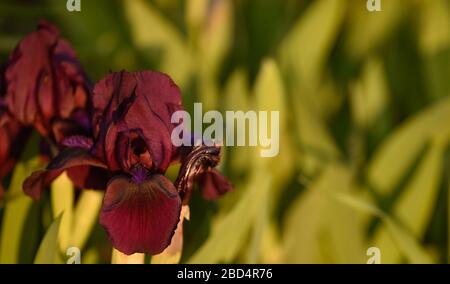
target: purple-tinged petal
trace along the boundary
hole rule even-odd
[[[93,140],[92,138],[79,135],[74,135],[76,136],[71,136],[67,137],[62,140],[62,145],[71,148],[82,148],[88,150],[93,146]]]
[[[109,182],[105,196],[103,206],[100,215],[100,222],[107,232],[115,248],[124,253],[129,255],[138,252],[143,253],[156,254],[160,253],[169,245],[179,220],[181,205],[181,200],[174,186],[168,179],[161,175],[157,174],[151,176],[146,180],[139,184],[133,182],[129,176],[118,176],[114,178]]]
[[[37,171],[27,178],[23,184],[23,188],[26,194],[37,200],[39,199],[43,190],[50,185],[52,181],[58,177],[63,171],[71,168],[83,166],[90,166],[102,168],[107,168],[104,164],[96,158],[91,155],[87,150],[80,148],[68,148],[60,152],[60,154],[51,161],[46,170]],[[82,185],[82,181],[76,181],[73,182],[78,185]],[[82,186],[80,187],[84,188],[86,187]]]

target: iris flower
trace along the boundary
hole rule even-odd
[[[179,221],[182,204],[187,204],[195,181],[205,185],[204,196],[214,198],[231,189],[231,184],[214,169],[220,159],[220,147],[200,145],[178,148],[171,143],[171,132],[177,126],[171,123],[171,116],[175,111],[183,109],[180,90],[170,77],[161,73],[149,71],[131,73],[125,72],[112,73],[96,84],[93,93],[93,132],[91,136],[78,135],[65,138],[62,143],[67,147],[51,161],[46,170],[35,172],[23,184],[24,191],[37,200],[42,192],[56,177],[66,170],[70,170],[72,180],[86,188],[94,188],[106,190],[100,215],[100,222],[107,232],[114,247],[125,254],[140,252],[155,254],[161,253],[169,244]],[[163,175],[170,165],[181,161],[180,172],[175,184]]]
[[[34,127],[44,137],[48,138],[47,142],[51,141],[55,147],[67,136],[78,134],[85,134],[89,132],[89,83],[73,49],[68,42],[60,37],[57,27],[45,21],[41,21],[36,32],[31,33],[22,39],[10,56],[5,72],[6,95],[5,100],[9,113],[24,126]]]

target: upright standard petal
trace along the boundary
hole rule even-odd
[[[171,117],[174,112],[182,109],[180,90],[168,76],[159,72],[144,71],[135,73],[121,72],[111,74],[95,85],[93,98],[94,112],[93,123],[97,139],[96,148],[96,153],[105,157],[109,167],[116,170],[121,169],[128,172],[135,163],[144,162],[147,166],[151,165],[151,169],[160,172],[164,172],[170,164],[174,150],[171,140],[171,133],[174,127],[171,121]],[[145,143],[139,153],[126,150],[118,140],[124,141],[128,139]],[[127,161],[125,168],[121,161]],[[139,139],[133,139],[137,134]]]
[[[53,133],[53,122],[62,120],[78,122],[72,119],[72,112],[79,110],[87,110],[89,106],[89,83],[81,67],[76,58],[75,52],[67,42],[59,37],[59,32],[56,27],[42,20],[38,28],[38,30],[26,36],[18,45],[10,57],[5,73],[5,79],[7,87],[6,98],[10,113],[16,117],[22,124],[35,127],[43,136],[49,136],[58,143],[61,138],[59,133]],[[78,125],[80,129],[86,125]],[[70,134],[80,134],[77,128],[77,133]],[[56,127],[57,131],[61,127]]]
[[[102,209],[100,215],[100,223],[106,230],[115,248],[124,253],[129,255],[138,252],[143,253],[156,254],[160,253],[169,245],[179,220],[181,205],[181,200],[173,184],[165,177],[159,174],[154,174],[137,184],[131,176],[120,175],[115,177],[110,181],[105,195]]]

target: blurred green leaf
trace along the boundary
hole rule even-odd
[[[368,212],[380,218],[383,222],[383,226],[385,226],[387,234],[383,237],[392,239],[392,246],[386,247],[379,247],[381,251],[381,263],[391,263],[390,258],[385,256],[391,253],[392,250],[396,251],[400,250],[411,263],[420,263],[425,264],[430,263],[434,263],[434,261],[427,252],[423,249],[418,241],[411,234],[388,215],[372,204],[354,195],[337,193],[330,190],[326,192],[336,200],[358,211]],[[376,242],[370,245],[378,246],[379,244]]]
[[[409,182],[394,206],[393,215],[405,228],[412,236],[418,240],[422,240],[426,229],[433,214],[440,184],[442,172],[443,158],[446,144],[441,143],[444,142],[438,138],[433,141],[425,158],[422,162],[414,175]],[[396,263],[400,261],[401,253],[400,246],[396,247],[394,243],[396,240],[385,236],[388,232],[390,224],[387,224],[387,227],[383,226],[376,232],[373,241],[376,246],[385,251],[384,256],[385,262],[390,263]],[[414,262],[419,261],[414,258]]]
[[[258,75],[255,83],[253,101],[254,108],[259,111],[263,111],[267,112],[267,135],[272,138],[271,145],[272,149],[278,148],[279,151],[275,157],[261,157],[261,152],[263,149],[267,151],[269,148],[261,145],[253,152],[255,156],[252,159],[252,168],[257,168],[264,164],[271,171],[275,187],[281,187],[285,182],[289,181],[294,169],[294,157],[295,149],[292,144],[292,137],[288,122],[293,117],[287,117],[290,113],[287,107],[286,94],[281,75],[277,65],[275,61],[271,59],[266,59],[262,64],[261,69]],[[278,112],[279,118],[279,125],[275,125],[275,121],[271,118],[272,112]],[[262,120],[259,124],[258,135],[261,135],[262,127],[261,129]],[[279,133],[271,133],[272,126],[276,126],[272,129]],[[278,134],[278,142],[274,138]],[[260,139],[259,143],[263,142]]]
[[[192,67],[190,61],[189,52],[178,30],[156,9],[148,2],[141,0],[134,0],[132,1],[123,1],[125,10],[136,46],[141,49],[158,48],[162,50],[162,61],[160,67],[161,71],[168,73],[179,85],[184,86],[187,82]]]
[[[411,232],[415,236],[419,239],[423,237],[424,232],[432,216],[439,190],[442,176],[443,157],[447,143],[443,143],[442,137],[436,137],[432,142],[429,151],[414,175],[409,182],[398,201],[395,205],[394,214]]]
[[[51,185],[51,199],[53,214],[53,218],[57,218],[59,216],[64,212],[61,220],[58,243],[59,242],[61,252],[65,252],[70,245],[71,247],[70,240],[72,233],[73,203],[74,205],[74,188],[72,182],[69,178],[66,173],[62,173]]]
[[[352,85],[350,97],[351,103],[353,121],[354,121],[356,125],[362,129],[370,129],[380,116],[386,109],[389,99],[389,92],[383,69],[383,64],[379,58],[370,58],[364,66],[361,79],[356,82]]]
[[[200,89],[199,96],[199,100],[203,103],[206,110],[216,109],[218,105],[219,88],[218,81],[220,69],[223,62],[232,43],[233,17],[232,2],[227,0],[218,0],[210,7],[207,15],[205,15],[203,28],[199,40],[199,46],[196,50],[197,64],[194,65],[198,68],[199,77],[200,81],[198,85]]]
[[[248,233],[256,217],[262,210],[266,210],[263,203],[264,197],[271,188],[271,179],[269,173],[261,172],[257,175],[255,174],[251,177],[247,186],[241,190],[245,190],[245,192],[235,206],[228,214],[218,219],[208,239],[203,245],[188,261],[188,263],[208,263],[229,262],[234,259],[245,241]]]
[[[347,2],[338,0],[319,0],[311,3],[308,9],[300,18],[288,35],[282,44],[280,51],[280,56],[283,68],[288,74],[292,84],[296,85],[294,90],[303,90],[307,92],[306,94],[300,94],[300,96],[310,95],[307,100],[314,100],[313,93],[318,86],[328,57],[331,49],[337,37],[344,19]]]
[[[326,192],[331,191],[337,194],[349,194],[353,192],[350,171],[342,166],[334,165],[328,167],[314,183],[303,193],[297,199],[288,213],[283,226],[283,246],[284,260],[288,263],[364,263],[365,251],[363,236],[362,218],[348,207],[329,199]]]
[[[250,109],[250,105],[248,76],[243,69],[238,69],[232,73],[224,87],[224,102],[223,111],[231,111],[240,110],[246,112]],[[251,157],[251,151],[250,147],[244,147],[234,147],[229,149],[231,153],[229,160],[230,168],[236,173],[244,173],[249,170],[247,163]],[[237,131],[241,129],[236,129],[235,137],[246,134],[244,133],[237,134]]]
[[[362,58],[378,47],[396,31],[399,25],[406,15],[411,6],[417,4],[413,1],[397,0],[382,1],[382,12],[369,12],[366,8],[366,1],[350,0],[349,8],[351,8],[349,12],[347,40],[347,49],[350,54],[357,58]]]
[[[59,235],[60,226],[64,213],[61,213],[54,221],[47,231],[39,247],[34,263],[37,264],[53,264],[57,255],[59,251],[58,241]]]
[[[438,134],[448,140],[450,133],[450,129],[447,124],[450,120],[450,98],[445,98],[418,114],[411,118],[396,129],[377,150],[373,158],[368,167],[368,177],[369,183],[377,193],[383,196],[388,196],[395,188],[407,170],[411,165],[424,145],[428,141],[434,136]]]
[[[343,22],[346,8],[346,2],[335,0],[320,0],[312,3],[291,30],[282,44],[279,52],[280,64],[285,79],[287,91],[292,99],[294,119],[296,126],[301,156],[297,157],[297,161],[307,176],[315,174],[327,160],[334,159],[340,155],[338,150],[323,120],[325,108],[329,108],[336,103],[329,104],[330,100],[321,100],[320,97],[327,96],[333,100],[338,100],[337,93],[333,88],[333,84],[326,80],[325,65]],[[327,84],[320,85],[323,79]],[[322,96],[316,95],[319,91]]]
[[[423,52],[428,55],[433,54],[450,46],[450,3],[445,0],[437,0],[431,1],[421,0],[417,8],[420,13],[420,20],[419,43]]]
[[[74,210],[73,219],[72,230],[72,234],[70,240],[70,245],[77,247],[81,250],[83,249],[98,219],[98,215],[100,210],[103,198],[103,192],[99,191],[89,190],[83,190]]]
[[[26,254],[33,253],[33,247],[27,246],[33,243],[33,239],[25,240],[29,237],[36,236],[36,224],[38,216],[36,210],[33,210],[33,200],[28,196],[23,193],[22,186],[23,181],[33,172],[43,167],[42,166],[39,158],[28,159],[28,156],[32,156],[35,152],[36,140],[34,136],[27,145],[25,153],[21,159],[21,161],[16,164],[8,190],[4,210],[4,215],[2,220],[0,254],[0,263],[19,263],[21,259],[21,253],[23,249],[27,249]],[[27,230],[33,230],[28,233]]]

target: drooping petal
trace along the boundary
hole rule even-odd
[[[60,154],[51,161],[46,170],[37,171],[27,178],[23,184],[23,188],[26,194],[35,199],[39,199],[43,190],[65,170],[76,167],[87,166],[102,168],[106,169],[106,166],[100,161],[89,153],[86,149],[80,148],[68,148],[60,152]],[[75,184],[83,186],[80,187],[86,188],[82,185],[82,181],[74,181]]]
[[[138,252],[143,253],[156,254],[160,253],[169,245],[179,220],[181,205],[181,200],[174,186],[168,179],[163,176],[156,173],[143,182],[139,184],[133,182],[131,177],[122,175],[114,178],[109,182],[105,196],[103,206],[100,215],[100,222],[107,232],[115,248],[124,253],[129,255]]]
[[[178,224],[169,246],[161,253],[157,255],[153,255],[151,261],[152,264],[178,264],[181,258],[183,247],[183,224],[185,219],[189,220],[190,216],[190,212],[189,205],[183,205],[181,210]]]
[[[88,189],[105,190],[108,182],[111,177],[111,173],[106,169],[92,166],[78,166],[67,169],[67,173],[69,177],[76,187],[83,189]]]
[[[200,186],[203,198],[207,200],[214,200],[219,198],[226,193],[233,189],[233,186],[230,181],[227,180],[220,172],[215,169],[211,169],[204,172],[198,176],[196,180],[199,185]]]

